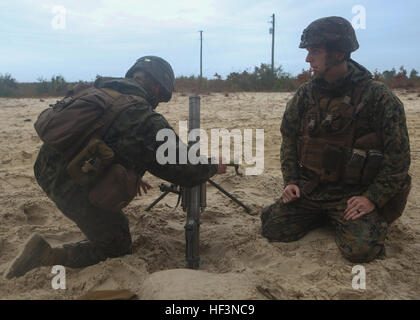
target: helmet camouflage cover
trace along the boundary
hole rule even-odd
[[[323,45],[333,49],[347,53],[350,53],[357,50],[359,47],[354,28],[349,21],[341,17],[332,16],[319,19],[314,21],[303,31],[299,48],[306,48],[310,46]]]
[[[143,71],[149,75],[164,89],[163,96],[163,101],[167,102],[171,99],[174,88],[174,73],[172,68],[169,63],[165,60],[159,57],[155,56],[145,56],[138,59],[134,65],[128,70],[125,76],[127,78],[132,78],[135,72],[139,71]]]

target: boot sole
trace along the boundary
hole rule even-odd
[[[18,256],[13,260],[8,269],[5,273],[4,276],[5,279],[10,279],[14,277],[18,277],[22,276],[32,269],[36,268],[41,266],[41,260],[44,255],[45,251],[51,250],[51,247],[40,234],[35,233],[27,240]]]

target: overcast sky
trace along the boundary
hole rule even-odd
[[[46,1],[20,0],[12,1],[0,0],[0,74],[10,73],[18,82],[35,81],[40,77],[49,78],[53,75],[62,74],[67,81],[92,80],[98,75],[122,77],[136,59],[144,55],[158,55],[170,62],[177,76],[199,75],[199,57],[200,43],[199,30],[203,30],[203,75],[211,79],[216,72],[224,77],[231,72],[242,71],[264,63],[271,63],[271,37],[269,33],[271,14],[275,13],[275,65],[294,75],[306,68],[305,57],[306,51],[298,48],[302,30],[311,22],[317,18],[334,15],[341,16],[356,24],[360,49],[353,54],[354,59],[372,71],[376,69],[382,71],[404,65],[409,73],[412,67],[420,71],[419,46],[420,27],[418,14],[420,6],[416,0],[393,1],[375,0],[320,0],[316,1],[296,0],[148,0],[78,0],[66,1],[62,0]]]

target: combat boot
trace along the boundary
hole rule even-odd
[[[41,235],[34,233],[26,242],[23,247],[23,248],[19,254],[10,265],[4,276],[6,279],[10,279],[14,277],[18,277],[22,276],[31,270],[39,267],[49,265],[53,265],[52,257],[54,251],[45,239]]]

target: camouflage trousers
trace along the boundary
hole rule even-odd
[[[61,261],[54,261],[55,263],[70,267],[77,268],[92,265],[111,257],[116,257],[132,253],[132,241],[127,217],[122,212],[106,212],[91,205],[88,198],[89,188],[80,186],[72,180],[65,169],[66,163],[62,156],[49,147],[45,145],[43,145],[34,166],[34,172],[38,183],[65,216],[75,222],[87,239],[76,243],[66,244],[61,248],[55,248],[56,256]]]
[[[295,241],[301,238],[310,231],[321,226],[326,222],[330,222],[333,226],[335,230],[335,240],[338,247],[345,258],[352,262],[368,262],[384,254],[384,246],[388,225],[382,216],[375,210],[353,221],[348,221],[344,219],[344,211],[347,206],[347,199],[343,199],[339,201],[312,201],[301,196],[297,201],[285,204],[280,200],[263,209],[261,216],[262,226],[262,235],[271,241],[288,242]]]

